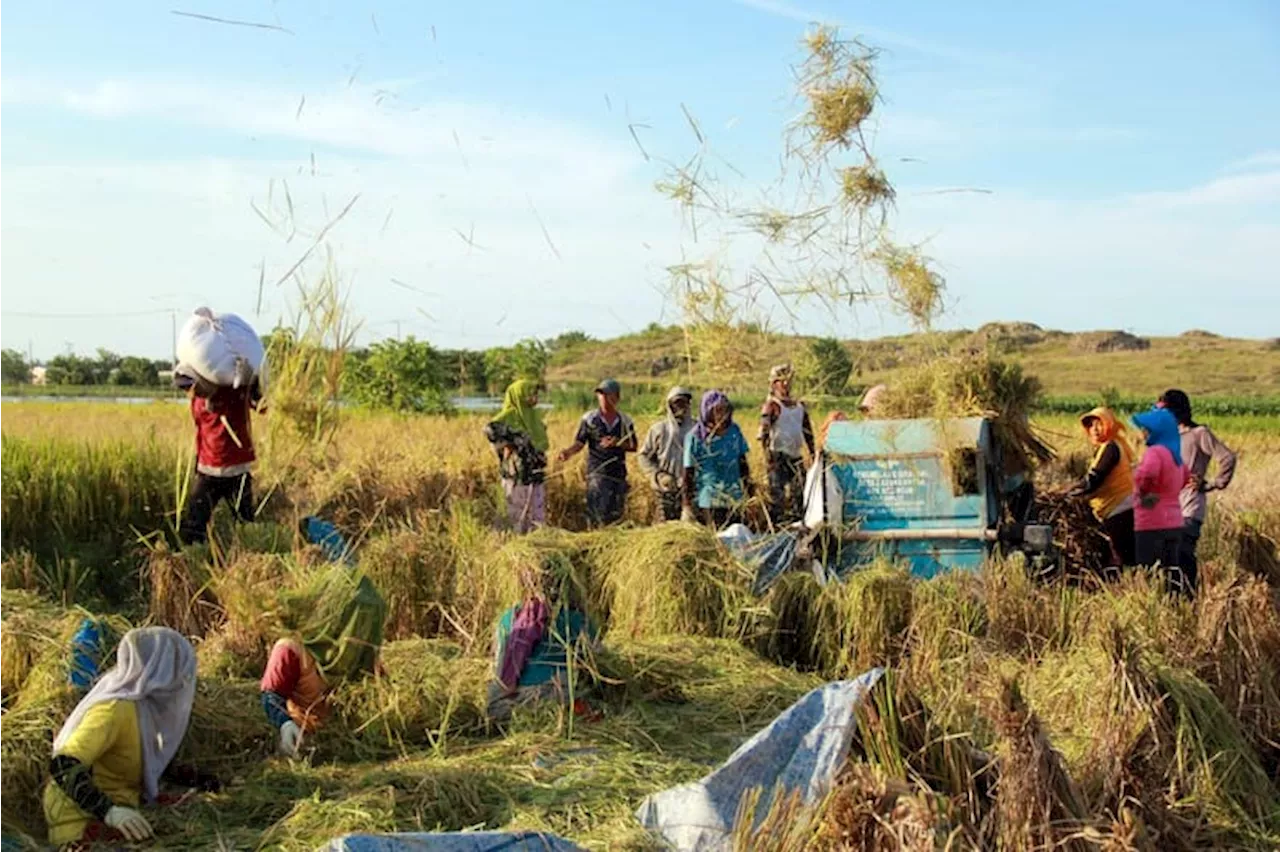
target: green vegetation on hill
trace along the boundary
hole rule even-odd
[[[899,370],[942,355],[973,348],[991,347],[1020,361],[1028,373],[1038,376],[1049,396],[1094,397],[1111,388],[1120,388],[1125,397],[1148,398],[1175,385],[1198,397],[1272,397],[1280,394],[1280,342],[1222,338],[1203,332],[1190,332],[1177,337],[1143,339],[1123,332],[1057,332],[1024,323],[991,323],[974,332],[966,330],[844,341],[854,365],[848,381],[850,391],[881,382],[892,382]],[[585,341],[559,349],[552,356],[547,375],[549,385],[588,383],[608,374],[632,385],[678,381],[710,382],[712,377],[689,371],[686,343],[681,328],[652,326],[644,332],[607,341]],[[806,361],[814,338],[767,333],[744,327],[742,334],[751,339],[757,355],[750,371],[715,373],[714,383],[736,390],[763,386],[770,364],[787,361],[800,365]]]

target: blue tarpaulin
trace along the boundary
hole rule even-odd
[[[809,692],[739,748],[724,764],[698,782],[663,791],[644,800],[636,815],[644,827],[659,834],[679,852],[718,852],[730,850],[735,817],[744,794],[756,788],[762,790],[755,814],[758,820],[768,812],[777,791],[788,794],[799,790],[806,805],[818,802],[828,791],[846,759],[856,724],[855,709],[881,677],[884,669],[874,668],[854,680],[829,683]]]
[[[304,534],[309,542],[319,546],[324,554],[325,558],[332,562],[354,563],[354,557],[344,537],[335,525],[328,521],[314,516],[307,516],[303,522]]]
[[[584,852],[581,847],[563,838],[551,834],[531,832],[467,832],[352,834],[333,839],[316,852]]]

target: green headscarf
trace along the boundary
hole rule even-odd
[[[505,392],[502,407],[494,421],[502,423],[512,430],[522,432],[527,436],[535,449],[545,452],[550,446],[542,415],[531,402],[538,392],[538,384],[533,380],[521,379],[512,383]]]
[[[327,679],[338,680],[360,673],[373,671],[382,644],[386,609],[385,602],[373,584],[363,572],[343,565],[337,565],[325,573],[315,587],[311,613],[299,632],[301,640]]]

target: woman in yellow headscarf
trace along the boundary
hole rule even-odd
[[[1122,425],[1108,407],[1098,407],[1081,417],[1081,425],[1096,449],[1090,467],[1083,480],[1068,492],[1070,496],[1087,498],[1095,516],[1100,522],[1111,543],[1113,562],[1118,566],[1135,564],[1133,493],[1133,455]]]
[[[495,419],[485,426],[485,435],[497,453],[510,521],[517,531],[523,533],[545,523],[545,485],[546,453],[549,443],[545,425],[537,408],[539,387],[536,381],[521,379],[512,383],[506,390],[502,407]]]

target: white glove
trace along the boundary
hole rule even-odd
[[[685,522],[694,523],[696,520],[694,513],[691,507],[687,505],[683,505],[681,510],[680,521]]]
[[[284,723],[280,728],[279,753],[291,758],[297,757],[302,737],[302,731],[296,723],[290,720]]]
[[[139,811],[132,808],[120,806],[112,806],[105,815],[104,820],[106,825],[120,832],[127,840],[135,842],[144,840],[152,836],[153,830],[149,823]]]

